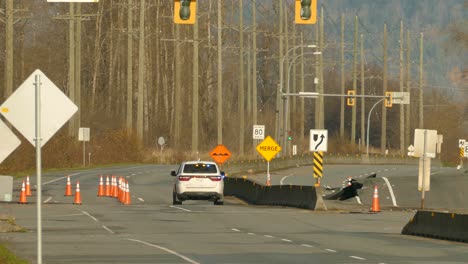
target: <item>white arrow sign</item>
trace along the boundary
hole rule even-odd
[[[310,130],[310,142],[309,151],[318,152],[316,151],[321,151],[325,152],[327,151],[328,131],[326,130]]]

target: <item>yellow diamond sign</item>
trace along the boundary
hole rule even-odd
[[[264,160],[270,161],[277,153],[281,151],[281,147],[269,136],[267,136],[256,148],[259,153],[266,159]]]

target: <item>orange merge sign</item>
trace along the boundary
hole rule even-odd
[[[230,158],[231,154],[231,153],[224,145],[220,144],[219,144],[209,153],[210,155],[216,163],[221,164],[223,164],[226,160]]]
[[[264,160],[270,161],[277,153],[281,151],[281,147],[276,143],[274,139],[273,139],[269,136],[267,136],[264,141],[261,142],[256,148],[259,153],[266,159]]]

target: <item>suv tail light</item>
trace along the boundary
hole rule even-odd
[[[191,178],[191,176],[180,176],[178,177],[179,181],[189,181]]]
[[[222,177],[220,176],[213,176],[209,177],[211,179],[209,180],[216,181],[221,181]]]

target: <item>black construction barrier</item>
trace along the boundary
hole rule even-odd
[[[407,235],[419,236],[431,238],[455,241],[468,243],[468,215],[442,212],[418,211],[412,219],[406,224],[401,233]]]
[[[315,187],[311,186],[286,185],[264,186],[246,179],[240,178],[232,178],[226,177],[225,179],[224,194],[228,196],[233,196],[241,199],[251,204],[261,205],[285,206],[309,209],[315,209],[317,202],[317,196]]]

